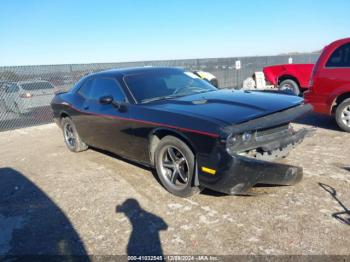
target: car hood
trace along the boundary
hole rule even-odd
[[[225,90],[219,90],[210,92],[160,101],[148,104],[150,106],[157,109],[167,111],[180,113],[188,115],[197,116],[222,122],[229,124],[236,124],[267,115],[293,107],[302,103],[303,99],[296,96],[277,94],[267,92],[247,91]]]

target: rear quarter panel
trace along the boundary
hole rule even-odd
[[[67,93],[62,93],[64,94],[59,94],[55,95],[51,102],[51,107],[53,112],[53,116],[56,123],[60,126],[60,121],[63,114],[70,116],[74,121],[78,120],[75,118],[79,117],[79,115],[76,110],[71,109],[73,104],[76,107],[80,106],[79,105],[79,101],[77,101],[77,97],[76,99],[73,94]]]
[[[350,95],[350,79],[348,78],[346,82],[340,83],[338,87],[332,90],[332,91],[330,94],[328,100],[327,98],[327,103],[329,106],[329,114],[333,113],[332,112],[333,107],[336,103],[336,101],[338,97],[343,95],[346,94]],[[350,74],[350,69],[348,69],[348,74]]]

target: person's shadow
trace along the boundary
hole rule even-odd
[[[123,213],[127,216],[129,220],[132,225],[132,232],[130,236],[127,248],[127,254],[130,256],[151,255],[158,256],[164,255],[163,254],[162,248],[160,240],[159,231],[163,230],[167,230],[168,226],[165,221],[161,218],[157,216],[142,209],[137,200],[133,199],[127,199],[123,204],[116,207],[116,213]]]

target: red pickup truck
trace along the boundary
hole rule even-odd
[[[310,87],[308,91],[304,93],[305,101],[312,104],[315,112],[331,115],[335,115],[336,121],[339,127],[345,131],[350,132],[350,38],[347,38],[336,41],[325,47],[317,62],[314,67],[310,83]]]
[[[263,71],[266,79],[269,83],[277,87],[281,90],[298,95],[299,95],[308,88],[309,83],[313,68],[314,64],[282,64],[284,65],[279,65],[264,67]]]

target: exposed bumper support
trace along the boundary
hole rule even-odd
[[[261,145],[261,148],[265,151],[271,151],[278,148],[285,147],[289,145],[295,145],[301,143],[305,137],[309,137],[312,136],[316,129],[314,128],[304,128],[300,130],[289,136],[284,137],[280,139]]]

